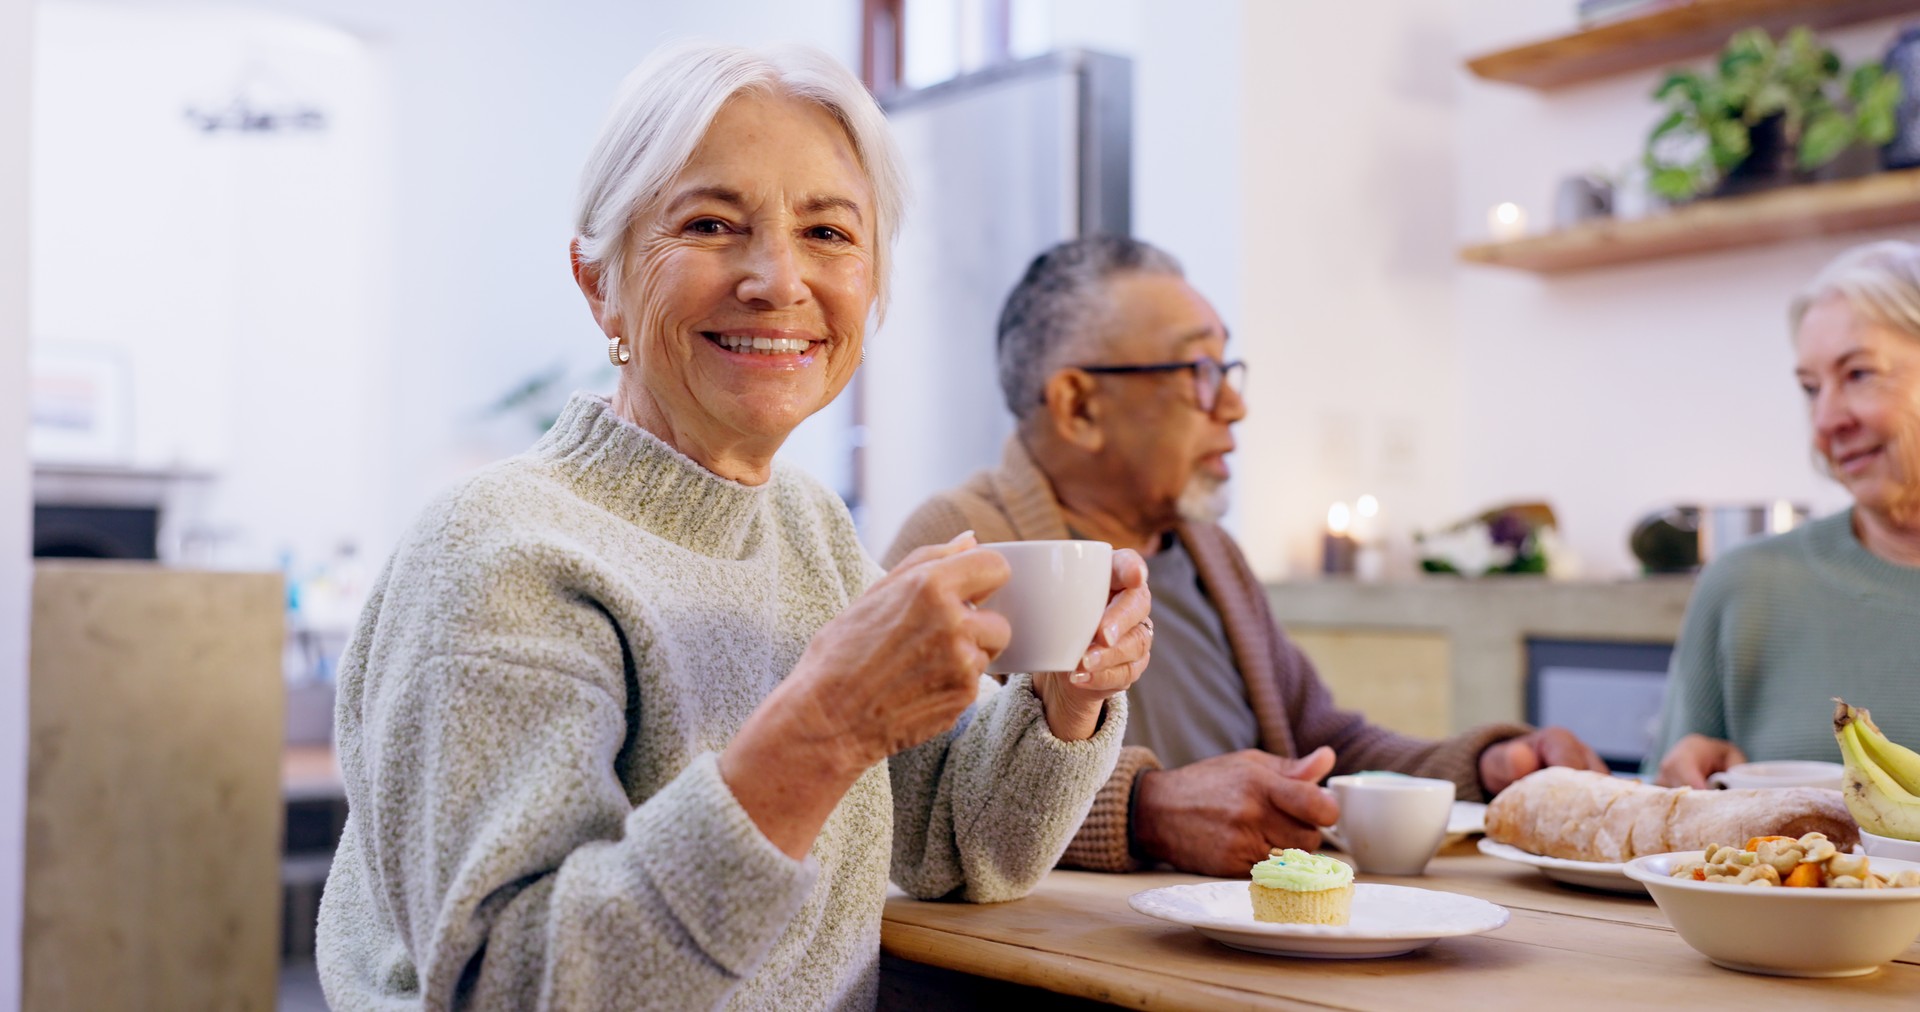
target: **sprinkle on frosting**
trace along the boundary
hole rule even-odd
[[[1353,882],[1353,871],[1348,865],[1335,859],[1289,848],[1274,851],[1270,857],[1252,866],[1252,881],[1262,887],[1298,892],[1322,891],[1349,885]]]

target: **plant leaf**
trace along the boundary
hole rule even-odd
[[[1737,120],[1728,120],[1712,124],[1708,131],[1709,150],[1714,164],[1724,172],[1740,164],[1751,152],[1750,132],[1747,126]]]
[[[1904,91],[1901,79],[1891,75],[1882,75],[1870,85],[1856,107],[1856,129],[1861,138],[1875,145],[1885,145],[1893,139],[1898,129],[1898,110]]]
[[[1674,92],[1679,91],[1693,104],[1698,105],[1702,99],[1701,77],[1692,71],[1675,71],[1670,73],[1655,91],[1653,97],[1657,100],[1668,100]]]
[[[1691,198],[1704,187],[1700,185],[1693,173],[1686,169],[1675,167],[1668,167],[1654,170],[1649,177],[1649,189],[1661,196],[1671,200],[1681,201]]]
[[[1807,124],[1798,148],[1798,166],[1804,170],[1817,168],[1832,161],[1855,140],[1854,124],[1850,118],[1837,112],[1829,111],[1812,118]]]
[[[1682,112],[1677,110],[1670,113],[1653,128],[1649,135],[1647,143],[1650,149],[1659,139],[1689,123],[1688,117]]]

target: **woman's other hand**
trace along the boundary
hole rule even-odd
[[[814,701],[831,733],[860,750],[853,760],[866,767],[948,730],[978,695],[981,674],[1008,643],[1011,631],[1005,617],[975,608],[1008,580],[1010,571],[1002,556],[981,549],[970,530],[941,545],[929,545],[912,552],[816,635],[787,682],[812,684]]]
[[[1039,674],[1032,676],[1052,733],[1062,740],[1084,740],[1098,731],[1106,699],[1129,688],[1147,668],[1153,635],[1150,616],[1151,595],[1147,585],[1147,567],[1139,554],[1129,548],[1113,552],[1109,602],[1091,644],[1074,672]]]
[[[1671,787],[1684,786],[1700,789],[1708,788],[1707,777],[1747,761],[1745,754],[1731,742],[1695,733],[1687,735],[1675,743],[1662,759],[1655,782],[1660,786]]]
[[[1006,582],[1010,571],[1002,556],[979,548],[970,530],[941,545],[926,546],[911,553],[815,635],[793,670],[747,720],[720,757],[722,776],[762,832],[791,856],[802,857],[840,797],[860,775],[884,758],[946,732],[977,697],[982,671],[1009,641],[1010,629],[1003,616],[974,607]]]

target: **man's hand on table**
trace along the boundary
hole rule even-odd
[[[1287,759],[1254,748],[1215,757],[1174,769],[1146,772],[1136,781],[1131,814],[1131,833],[1137,851],[1185,871],[1218,877],[1241,878],[1274,847],[1295,847],[1309,851],[1320,846],[1319,827],[1335,824],[1340,814],[1332,793],[1316,785],[1334,767],[1334,752],[1323,746],[1303,758]]]
[[[1563,766],[1606,773],[1608,768],[1595,752],[1570,731],[1560,727],[1549,727],[1491,745],[1482,751],[1478,763],[1479,776],[1488,796],[1494,795],[1528,774],[1549,766]]]
[[[1722,772],[1747,761],[1744,752],[1731,742],[1696,733],[1687,735],[1675,743],[1661,760],[1655,783],[1665,787],[1687,786],[1697,789],[1707,789],[1707,778],[1713,773]]]

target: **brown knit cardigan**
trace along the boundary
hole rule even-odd
[[[1368,723],[1360,713],[1338,709],[1308,659],[1278,626],[1270,612],[1264,591],[1232,537],[1215,524],[1183,524],[1174,530],[1193,559],[1204,591],[1219,611],[1259,729],[1261,748],[1277,755],[1295,758],[1325,744],[1336,751],[1335,774],[1376,768],[1454,781],[1462,800],[1485,800],[1478,774],[1478,756],[1488,745],[1529,732],[1525,725],[1492,723],[1437,742],[1405,736]],[[1015,435],[1008,440],[999,470],[979,472],[957,489],[934,496],[909,517],[882,561],[890,568],[917,546],[943,542],[970,528],[982,542],[1061,539],[1071,536],[1050,482]],[[1161,768],[1157,759],[1144,747],[1128,747],[1061,861],[1062,865],[1107,871],[1132,871],[1145,866],[1130,846],[1129,819],[1133,783],[1140,772]]]

